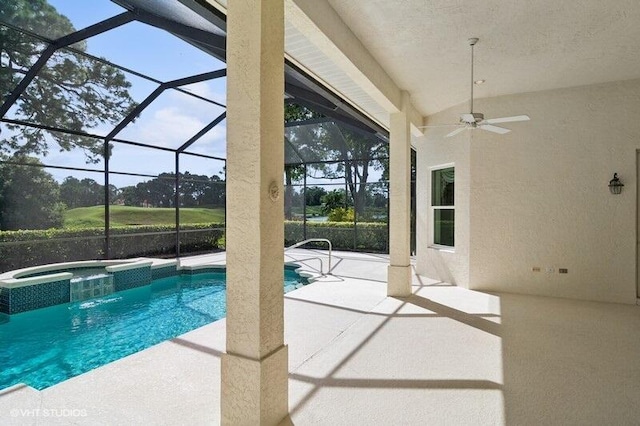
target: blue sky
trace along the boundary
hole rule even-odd
[[[91,38],[87,40],[88,52],[162,81],[166,81],[224,68],[225,64],[164,31],[136,22],[132,22],[116,29]],[[125,128],[117,137],[158,146],[177,148],[225,110],[224,109],[170,89],[153,102],[136,121]],[[116,144],[110,164],[112,170],[153,175],[174,170],[175,156],[171,153]],[[48,0],[59,12],[68,17],[77,30],[123,12],[122,8],[108,0]],[[226,130],[224,121],[192,146],[192,151],[219,157],[226,157]],[[210,176],[221,171],[223,162],[183,155],[181,159],[181,170]],[[226,78],[190,85],[183,88],[218,102],[225,104]],[[86,165],[81,152],[59,152],[54,147],[42,161],[47,164],[64,165],[79,167],[100,168],[102,165]],[[146,98],[158,85],[127,73],[127,79],[133,84],[130,93],[138,103]],[[47,169],[58,181],[71,174],[78,178],[88,177],[102,183],[102,175],[95,173],[73,172]],[[111,183],[119,187],[131,185],[146,179],[141,178],[111,175]],[[88,131],[103,135],[109,132],[113,126],[103,126]]]

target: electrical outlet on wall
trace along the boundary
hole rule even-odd
[[[541,268],[539,266],[536,266],[532,267],[532,272],[541,272]]]
[[[548,266],[545,268],[545,272],[548,274],[551,274],[555,272],[555,268],[552,266]]]

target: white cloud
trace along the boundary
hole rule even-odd
[[[196,134],[205,125],[195,116],[184,112],[180,109],[175,107],[168,107],[156,110],[149,119],[145,119],[144,114],[140,119],[140,127],[138,132],[138,136],[135,140],[156,146],[176,148]]]
[[[226,88],[224,79],[218,79],[216,80],[208,81],[182,86],[184,90],[194,94],[226,105]],[[186,96],[180,92],[172,91],[172,92],[182,97],[188,98],[196,102],[204,102],[196,98]]]
[[[219,115],[224,112],[224,108],[218,107],[209,103],[171,89],[154,101],[135,122],[126,127],[117,137],[147,144],[172,148],[177,148],[194,136]],[[226,146],[226,128],[223,121],[194,143],[193,147],[198,152],[216,156],[225,156]],[[194,93],[209,98],[220,98],[216,91],[220,85],[224,90],[224,82],[202,82],[183,87]]]

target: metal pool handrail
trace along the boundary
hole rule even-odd
[[[331,274],[331,266],[332,248],[332,244],[330,240],[322,238],[310,238],[285,248],[285,252],[291,249],[297,248],[306,244],[310,242],[326,242],[329,248],[328,263],[328,269],[327,274]],[[321,268],[320,272],[322,273],[322,261],[320,258]]]

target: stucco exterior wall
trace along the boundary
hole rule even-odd
[[[636,303],[636,152],[640,146],[640,80],[621,82],[476,100],[476,109],[489,117],[529,114],[531,122],[505,124],[514,131],[503,136],[481,131],[464,132],[470,136],[469,167],[469,233],[458,240],[458,232],[464,232],[466,224],[456,229],[456,257],[468,255],[468,268],[461,259],[447,262],[452,276],[468,274],[468,288],[624,303]],[[449,138],[443,143],[433,134],[419,143],[419,166],[423,171],[434,165],[464,157],[459,147],[467,145],[466,136]],[[612,195],[606,187],[614,172],[618,173],[625,186],[622,195]],[[429,186],[422,184],[420,205],[422,210],[429,210]],[[423,255],[418,270],[434,276]],[[446,112],[464,112],[466,104]],[[462,173],[462,164],[456,164],[456,177]],[[456,210],[456,220],[461,220],[464,213]],[[567,268],[568,274],[559,274],[559,268]],[[421,239],[417,245],[424,246],[426,240]]]
[[[419,274],[467,288],[469,284],[469,244],[470,230],[469,226],[470,166],[470,131],[457,136],[453,145],[450,139],[443,140],[442,136],[450,132],[453,128],[445,127],[429,133],[427,137],[417,143],[417,151],[418,157],[416,203],[417,207],[416,222],[416,270]],[[431,171],[446,166],[455,166],[455,191],[454,195],[455,211],[455,245],[454,249],[434,248],[433,243],[433,220],[431,207]],[[452,109],[433,116],[432,123],[455,123],[458,119],[458,113]]]

